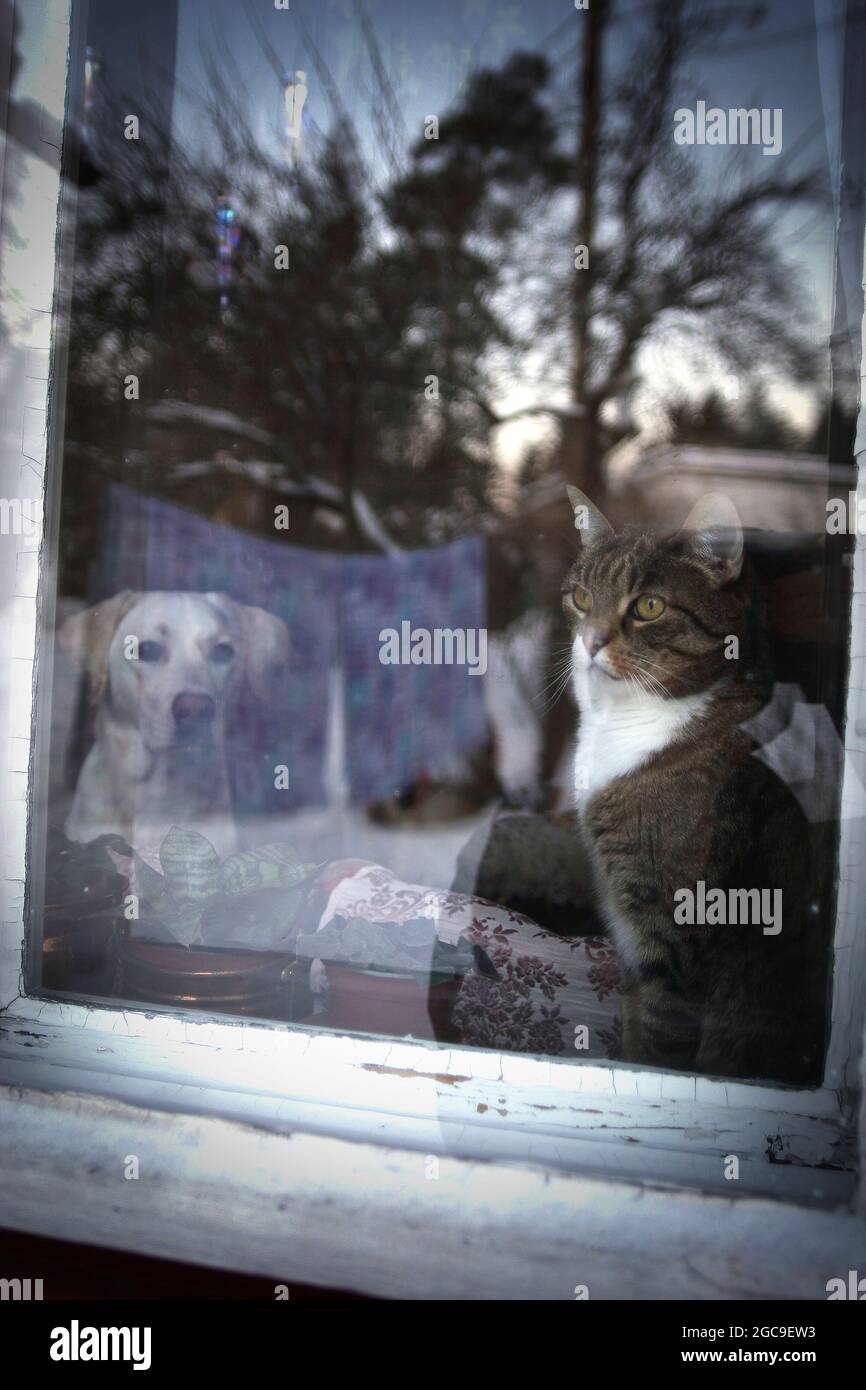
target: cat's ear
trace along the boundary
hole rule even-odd
[[[743,560],[743,527],[733,502],[722,493],[709,493],[695,504],[682,526],[672,539],[672,545],[694,558],[716,575],[722,584],[737,578],[741,572]]]
[[[614,535],[613,528],[601,512],[579,489],[567,484],[566,491],[574,513],[574,526],[581,534],[582,543],[587,544],[605,536]]]

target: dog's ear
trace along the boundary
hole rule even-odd
[[[108,678],[108,655],[110,646],[118,624],[141,596],[137,591],[124,590],[90,608],[67,618],[58,629],[58,640],[63,650],[76,667],[86,673],[91,703],[98,704],[104,695]]]
[[[244,655],[244,673],[254,696],[262,702],[268,702],[273,696],[280,673],[288,661],[289,647],[289,632],[285,622],[262,608],[243,604],[223,594],[212,593],[205,596],[226,611],[242,639]]]
[[[289,650],[289,631],[285,622],[263,609],[254,606],[240,605],[243,611],[242,619],[246,636],[245,647],[245,669],[247,678],[254,695],[263,702],[272,698],[280,674],[288,662]]]

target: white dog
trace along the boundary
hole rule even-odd
[[[95,739],[81,769],[66,828],[69,838],[86,842],[103,833],[119,834],[149,859],[173,824],[205,834],[222,856],[237,848],[225,747],[226,729],[246,679],[254,696],[266,702],[273,693],[275,679],[288,658],[288,630],[282,621],[258,607],[245,606],[221,594],[125,591],[65,621],[57,634],[62,647],[88,678],[91,702],[96,706]]]

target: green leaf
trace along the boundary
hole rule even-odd
[[[219,857],[213,845],[203,836],[193,831],[187,831],[175,825],[169,831],[160,848],[159,856],[172,897],[179,903],[202,903],[219,889]]]

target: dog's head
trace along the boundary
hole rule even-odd
[[[65,621],[57,633],[62,648],[86,674],[91,702],[105,705],[115,720],[135,727],[147,749],[155,754],[175,746],[220,739],[245,681],[258,699],[268,702],[288,655],[288,631],[284,622],[261,608],[241,604],[223,594],[209,593],[124,591]]]

